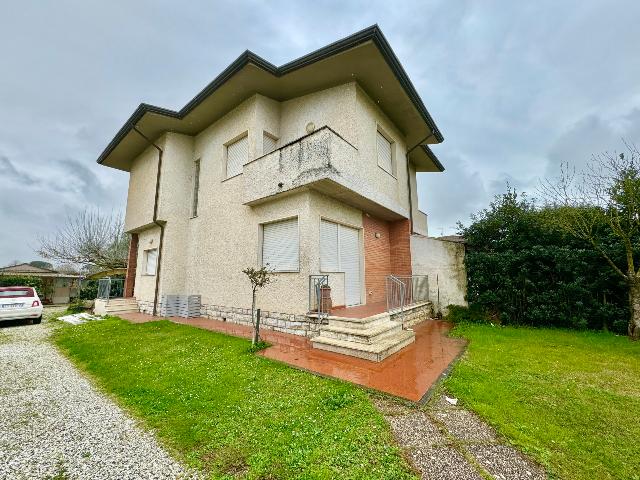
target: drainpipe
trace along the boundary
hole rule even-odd
[[[407,179],[409,202],[410,226],[410,232],[411,234],[415,233],[413,227],[413,208],[412,199],[411,178],[409,164],[409,155],[414,149],[428,141],[431,137],[435,136],[433,132],[426,137],[411,148],[407,151],[406,155],[407,165]]]
[[[152,313],[155,317],[157,313],[157,307],[159,292],[159,284],[161,271],[162,259],[163,244],[165,224],[158,220],[159,194],[161,178],[163,154],[163,149],[161,148],[140,131],[135,125],[133,129],[151,145],[158,150],[158,160],[156,180],[155,191],[153,215],[153,223],[157,225],[160,229],[160,238],[158,248],[158,254],[154,296],[153,311]]]

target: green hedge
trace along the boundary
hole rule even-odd
[[[11,286],[27,286],[35,288],[38,293],[42,292],[43,286],[42,279],[38,277],[24,276],[8,276],[0,275],[0,287]]]
[[[507,324],[522,324],[571,328],[608,329],[625,334],[628,316],[628,303],[626,286],[602,258],[587,244],[567,235],[551,226],[549,219],[553,210],[536,208],[535,204],[513,192],[509,192],[495,199],[489,208],[473,216],[471,226],[461,226],[461,233],[467,241],[466,266],[468,278],[468,301],[473,308],[485,310],[494,320]],[[624,253],[615,240],[603,225],[599,230],[600,242],[615,261],[624,264]]]

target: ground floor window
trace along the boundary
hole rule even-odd
[[[299,243],[298,218],[293,218],[285,220],[266,224],[263,225],[262,258],[262,264],[277,272],[295,272],[299,271]]]
[[[345,272],[345,302],[347,306],[361,304],[361,260],[359,234],[359,230],[357,229],[322,219],[320,231],[320,267],[322,272]]]
[[[143,259],[144,265],[143,271],[145,275],[155,275],[157,266],[157,256],[158,252],[157,247],[153,249],[149,249],[144,251]]]

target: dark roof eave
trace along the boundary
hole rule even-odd
[[[438,171],[443,172],[445,171],[445,168],[438,158],[428,145],[422,145],[423,150],[430,159],[431,159],[438,170]]]
[[[442,142],[444,138],[430,115],[397,57],[377,24],[328,45],[281,66],[277,67],[256,54],[248,50],[244,52],[180,110],[176,111],[144,103],[141,103],[97,159],[97,163],[101,164],[111,153],[120,142],[146,113],[153,113],[181,120],[206,98],[245,66],[249,64],[253,64],[277,77],[281,76],[308,65],[337,54],[371,40],[376,45],[391,68],[396,77],[425,122],[432,131],[438,142]],[[436,157],[435,162],[444,170]]]

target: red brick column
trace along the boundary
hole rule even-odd
[[[133,297],[134,293],[135,280],[136,276],[137,261],[138,245],[138,234],[133,233],[135,234],[131,234],[130,244],[128,257],[127,270],[124,289],[124,297]]]
[[[391,273],[390,252],[390,244],[389,223],[366,214],[363,214],[364,253],[365,269],[366,303],[384,302],[386,298],[385,284],[386,276]]]
[[[410,245],[411,225],[408,219],[401,220],[389,223],[390,245],[391,269],[391,274],[400,275],[412,275],[411,250]]]

